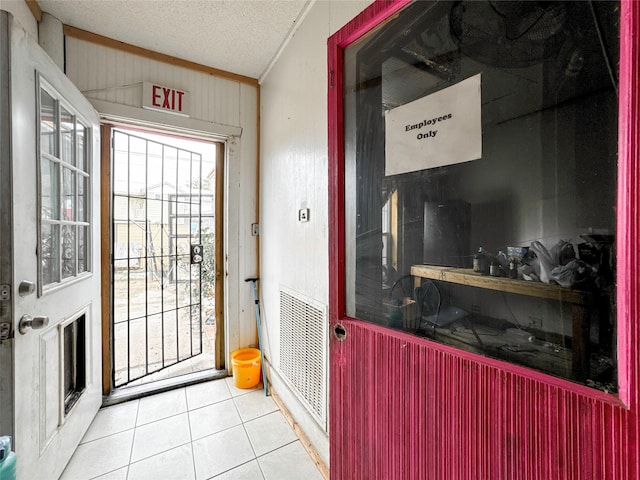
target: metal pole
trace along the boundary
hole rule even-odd
[[[257,289],[257,282],[258,278],[249,278],[244,280],[247,282],[252,282],[253,286],[254,297],[256,316],[256,320],[258,333],[259,347],[261,358],[261,364],[262,376],[265,394],[265,396],[269,396],[266,374],[266,371],[262,346],[261,335],[261,324],[260,315],[258,294]]]

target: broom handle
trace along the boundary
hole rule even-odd
[[[260,315],[258,294],[257,289],[257,278],[249,278],[244,281],[250,281],[253,283],[254,301],[255,302],[256,320],[258,333],[259,347],[261,358],[261,366],[263,382],[265,396],[269,396],[266,374],[266,371],[262,346],[261,335],[261,324]]]

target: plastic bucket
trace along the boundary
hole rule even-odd
[[[260,381],[261,365],[261,357],[260,350],[255,348],[243,348],[232,353],[232,363],[234,383],[237,388],[251,388],[257,385]]]

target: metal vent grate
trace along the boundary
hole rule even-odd
[[[281,289],[280,294],[280,370],[301,399],[325,428],[326,426],[326,336],[327,326],[325,316],[326,308],[316,306],[296,293]]]

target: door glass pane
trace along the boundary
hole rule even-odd
[[[58,178],[59,164],[50,160],[43,158],[41,162],[41,217],[44,219],[59,219],[59,210],[58,206],[59,194],[59,182]]]
[[[42,281],[43,285],[48,285],[60,281],[59,262],[59,226],[46,223],[43,223],[41,227],[41,255]]]
[[[73,116],[63,107],[60,108],[61,151],[60,154],[62,161],[72,165],[74,164],[74,136],[75,124]]]
[[[620,6],[618,2],[441,2],[413,2],[385,25],[346,48],[344,59],[345,294],[347,314],[359,319],[612,392],[617,389],[615,343],[616,314],[615,253],[618,129],[617,78]]]
[[[77,155],[77,167],[82,170],[86,172],[88,171],[87,164],[87,154],[86,143],[88,135],[87,134],[87,128],[81,122],[76,122],[76,133]]]
[[[77,231],[78,233],[78,273],[80,273],[88,271],[88,244],[89,226],[79,226]]]
[[[77,174],[78,178],[78,185],[77,208],[77,220],[81,222],[87,221],[88,217],[88,199],[87,195],[88,191],[88,177],[81,174]]]
[[[63,167],[63,178],[62,203],[63,207],[62,212],[62,220],[74,220],[75,202],[75,182],[76,174],[68,168]]]
[[[75,277],[79,273],[89,271],[91,267],[88,256],[91,250],[90,225],[91,218],[90,213],[91,179],[88,172],[89,168],[88,157],[89,128],[77,121],[75,113],[70,109],[62,107],[54,94],[41,89],[40,94],[40,170],[38,187],[40,194],[40,229],[41,235],[38,254],[41,267],[40,276],[40,285],[45,286]]]
[[[75,265],[76,257],[75,226],[63,225],[62,228],[62,278],[64,279],[76,275],[76,269]]]
[[[40,102],[40,147],[43,152],[55,156],[57,155],[57,127],[56,102],[46,91],[41,89]]]

